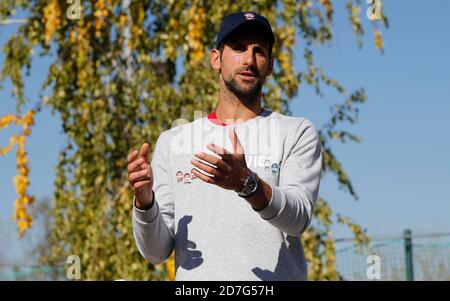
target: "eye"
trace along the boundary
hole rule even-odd
[[[263,55],[267,54],[266,53],[265,49],[264,49],[261,47],[255,47],[254,52],[255,50],[255,53]]]
[[[243,43],[236,43],[232,45],[232,49],[239,52],[247,50],[246,49],[246,45]]]

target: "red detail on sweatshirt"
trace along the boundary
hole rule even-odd
[[[207,115],[207,118],[213,123],[217,125],[223,126],[227,126],[227,124],[222,122],[222,121],[219,120],[215,111]]]

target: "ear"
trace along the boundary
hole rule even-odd
[[[216,70],[220,70],[221,65],[220,64],[220,52],[219,50],[214,48],[211,52],[211,66]]]

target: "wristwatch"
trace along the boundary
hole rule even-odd
[[[250,196],[257,190],[258,186],[258,175],[249,169],[249,174],[248,176],[244,182],[243,187],[241,191],[237,192],[239,196],[245,198]]]

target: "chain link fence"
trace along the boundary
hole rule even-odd
[[[361,281],[374,279],[370,275],[373,255],[378,256],[379,262],[379,277],[374,278],[385,281],[403,281],[407,280],[428,281],[450,281],[450,233],[436,233],[417,235],[413,235],[410,230],[405,230],[403,236],[391,237],[376,237],[372,238],[371,246],[362,248],[355,246],[351,239],[344,239],[336,240],[336,267],[343,280],[352,280]]]
[[[379,280],[389,281],[416,280],[450,281],[450,233],[414,235],[407,229],[403,236],[385,237],[373,237],[371,246],[362,248],[356,247],[352,239],[336,239],[336,267],[343,280],[358,281],[371,280],[367,273],[371,263],[368,259],[376,255],[379,260]],[[56,266],[28,265],[24,264],[20,265],[0,264],[0,281],[5,280],[67,280],[63,264]]]
[[[64,266],[52,266],[19,264],[15,265],[5,264],[0,264],[0,281],[46,281],[67,280],[65,274]]]

